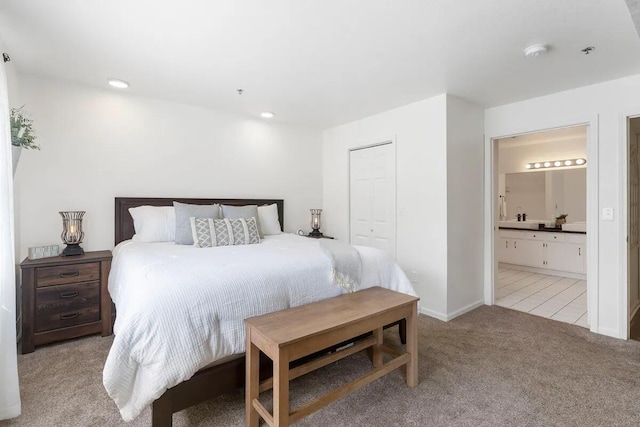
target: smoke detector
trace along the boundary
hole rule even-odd
[[[525,55],[528,57],[536,57],[546,53],[548,51],[548,47],[546,45],[540,44],[536,44],[528,47],[524,50]]]

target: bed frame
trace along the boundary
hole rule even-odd
[[[169,389],[152,404],[152,427],[172,427],[172,414],[225,393],[230,393],[245,385],[245,357],[243,356],[211,367],[206,367],[197,372],[193,377]],[[115,202],[115,245],[131,238],[134,233],[133,219],[127,209],[144,205],[153,206],[172,206],[174,201],[192,204],[222,204],[238,206],[276,204],[281,227],[284,231],[284,201],[280,199],[217,199],[185,198],[148,198],[116,197]],[[262,380],[271,376],[271,361],[261,353],[260,371]],[[406,342],[406,322],[400,322],[399,327],[402,344]]]

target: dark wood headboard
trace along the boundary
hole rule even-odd
[[[140,206],[172,206],[174,201],[191,204],[221,204],[238,206],[251,205],[259,205],[276,204],[281,228],[284,232],[284,201],[281,199],[216,199],[184,198],[151,198],[115,197],[115,245],[125,240],[131,239],[134,234],[134,228],[133,219],[127,209]]]

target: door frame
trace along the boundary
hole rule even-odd
[[[630,119],[635,118],[640,118],[640,110],[636,109],[624,112],[620,121],[620,134],[621,134],[619,150],[621,156],[619,181],[620,189],[620,221],[619,230],[620,236],[625,237],[620,239],[620,277],[624,285],[624,291],[620,293],[620,302],[619,300],[621,315],[619,321],[619,326],[622,337],[630,338],[630,324],[631,320],[629,309],[629,299],[630,287],[628,273],[629,273],[628,258],[629,254],[628,247],[628,186],[627,180],[629,155],[628,150],[628,139],[630,135]]]
[[[347,203],[348,211],[348,234],[349,244],[351,244],[351,152],[386,145],[392,145],[394,170],[393,201],[394,205],[393,214],[394,225],[393,226],[394,239],[393,248],[393,258],[397,259],[398,236],[397,229],[398,229],[397,222],[398,215],[397,214],[397,183],[398,179],[397,150],[396,137],[389,138],[383,138],[374,142],[363,142],[352,147],[348,148],[347,165],[348,187],[347,195],[348,195]]]
[[[599,140],[599,115],[593,115],[572,120],[548,123],[533,127],[515,128],[511,133],[503,135],[485,135],[485,245],[485,270],[484,291],[485,305],[495,305],[495,287],[498,276],[497,272],[498,264],[496,253],[496,241],[498,234],[497,222],[498,218],[497,202],[498,180],[498,165],[497,161],[498,149],[498,139],[527,134],[578,126],[587,126],[587,235],[587,290],[589,327],[592,332],[599,332],[599,266],[598,262],[599,236],[599,160],[598,156]]]

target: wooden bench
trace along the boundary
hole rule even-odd
[[[374,287],[357,292],[245,320],[247,341],[246,350],[246,427],[257,427],[261,416],[270,427],[285,427],[396,369],[405,366],[406,382],[410,388],[418,385],[417,356],[417,302],[419,298],[378,287]],[[289,410],[289,381],[319,368],[368,348],[372,349],[373,369],[361,377],[319,397],[293,411]],[[403,319],[407,320],[407,345],[404,353],[383,346],[383,327]],[[327,354],[291,369],[290,362],[370,332],[373,336],[367,336],[340,350]],[[260,382],[259,362],[260,350],[273,361],[273,377]],[[273,415],[259,402],[259,393],[273,388]],[[383,351],[396,357],[383,364]]]

